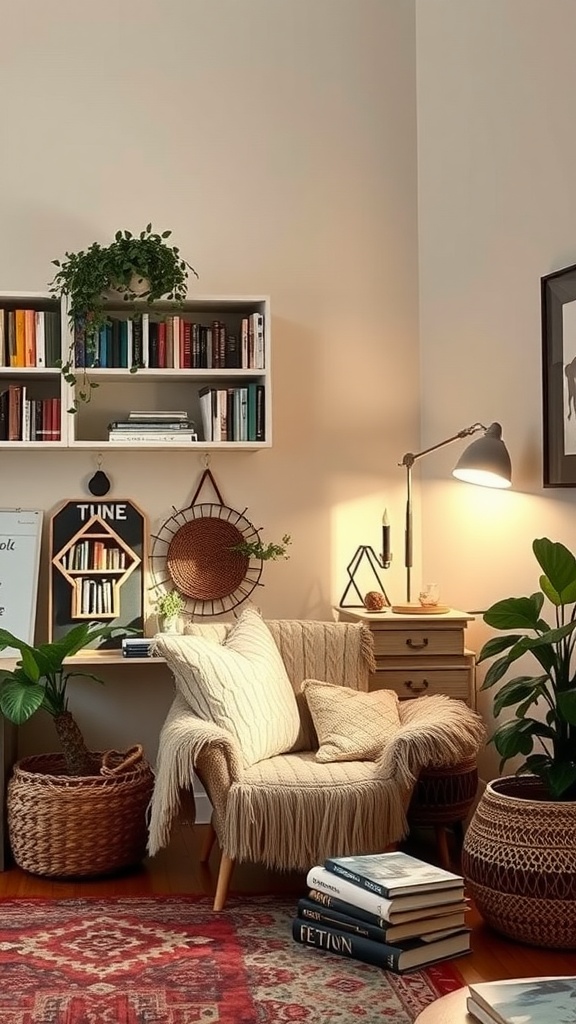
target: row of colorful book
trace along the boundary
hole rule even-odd
[[[91,335],[84,322],[77,323],[74,330],[74,362],[76,367],[124,368],[137,367],[171,369],[264,369],[264,319],[262,314],[255,313],[241,320],[238,332],[229,330],[223,322],[214,319],[209,325],[192,322],[178,315],[170,315],[158,320],[146,313],[131,317],[109,316],[107,322],[100,327],[96,335]]]
[[[374,965],[399,974],[470,952],[470,933],[465,917],[468,907],[462,877],[400,852],[392,852],[372,855],[328,858],[325,863],[311,868],[307,875],[308,895],[298,901],[297,914],[292,925],[292,936],[298,943]]]
[[[218,389],[205,386],[198,391],[204,441],[264,441],[266,432],[265,423],[265,388],[263,384],[251,382],[244,386]]]
[[[29,309],[14,309],[0,308],[0,366],[41,368],[46,367],[55,367],[61,355],[61,322],[59,312]]]
[[[57,441],[61,439],[61,401],[59,397],[47,398],[29,398],[27,386],[12,384],[0,392],[0,441]]]

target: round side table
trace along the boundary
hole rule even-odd
[[[466,1001],[468,994],[468,985],[437,1000],[431,1004],[417,1017],[415,1024],[477,1024],[474,1019],[466,1010]]]

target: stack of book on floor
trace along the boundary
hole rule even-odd
[[[468,907],[462,877],[400,852],[392,852],[372,855],[328,858],[323,866],[315,866],[308,872],[307,883],[310,889],[307,897],[300,899],[292,929],[293,938],[300,943],[401,973],[470,952],[470,929],[466,927],[465,916]]]
[[[134,637],[122,638],[122,656],[128,658],[135,658],[152,657],[151,653],[154,642],[153,638]]]
[[[184,443],[197,441],[198,437],[194,423],[188,416],[188,412],[181,410],[136,410],[129,413],[127,420],[121,421],[115,421],[109,424],[109,441],[117,443],[134,443],[140,445],[148,443]]]
[[[482,1024],[545,1024],[574,1024],[576,1020],[576,976],[547,976],[489,982],[470,985],[467,1006],[468,1013]]]

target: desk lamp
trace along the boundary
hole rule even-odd
[[[464,450],[453,471],[453,476],[461,480],[483,486],[502,488],[511,487],[511,459],[502,438],[502,429],[499,423],[493,422],[488,428],[481,423],[475,423],[444,440],[428,448],[416,453],[409,452],[404,455],[400,464],[406,468],[406,484],[407,488],[405,534],[406,599],[409,603],[411,599],[411,581],[413,537],[412,532],[412,467],[417,460],[455,441],[469,436],[479,431],[484,431],[483,436],[475,440]]]

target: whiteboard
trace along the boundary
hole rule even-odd
[[[30,644],[34,643],[35,624],[43,512],[35,510],[15,509],[0,509],[0,626]],[[11,647],[0,651],[0,658],[20,656],[18,652]]]

